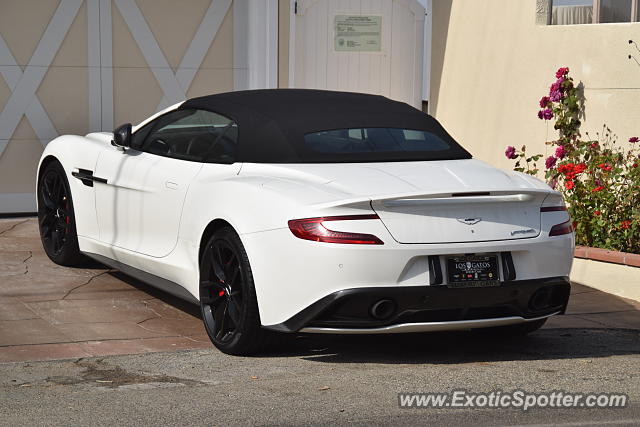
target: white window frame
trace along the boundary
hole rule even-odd
[[[602,0],[593,0],[593,9],[594,7],[592,24],[600,24],[600,14],[601,10]],[[638,22],[638,9],[640,6],[640,0],[631,0],[631,19],[629,22]],[[551,15],[552,13],[554,0],[549,0],[548,15],[548,25],[551,25]]]

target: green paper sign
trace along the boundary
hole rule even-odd
[[[382,16],[348,15],[335,15],[335,27],[334,31],[335,51],[354,52],[370,52],[381,51],[381,26]]]

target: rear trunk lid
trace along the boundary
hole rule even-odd
[[[436,194],[423,194],[417,196],[376,200],[372,201],[372,206],[396,241],[403,243],[453,243],[476,242],[533,238],[540,234],[540,206],[548,193],[539,191],[505,190],[485,192],[452,192]]]

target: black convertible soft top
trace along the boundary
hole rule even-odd
[[[215,112],[231,118],[238,123],[238,147],[237,160],[258,163],[295,163],[436,160],[472,158],[470,154],[453,139],[434,118],[407,104],[391,100],[382,96],[357,93],[301,89],[266,89],[223,93],[189,99],[181,105],[180,109],[201,109]],[[393,152],[374,152],[356,155],[341,153],[319,153],[308,148],[304,142],[304,135],[321,131],[354,128],[389,128],[427,131],[436,135],[450,146],[449,150],[430,152],[413,152],[409,151]]]

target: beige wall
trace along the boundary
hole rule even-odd
[[[59,132],[86,132],[88,128],[87,99],[88,99],[86,66],[87,58],[86,27],[86,5],[83,4],[68,31],[67,38],[60,48],[51,65],[47,74],[35,93]],[[29,62],[49,21],[60,3],[56,0],[47,0],[37,1],[11,0],[1,0],[0,5],[0,32],[22,72]],[[0,156],[0,193],[29,193],[34,191],[35,185],[34,177],[37,163],[43,148],[29,121],[23,116],[4,151]],[[2,112],[12,93],[5,79],[0,74],[0,112]],[[4,67],[8,63],[0,63]],[[65,91],[61,85],[67,86]]]
[[[141,51],[118,10],[115,6],[112,11],[113,20],[114,106],[114,125],[129,122],[136,123],[155,113],[163,96],[163,92],[150,69]],[[170,67],[175,71],[178,67],[210,3],[210,0],[190,0],[177,2],[173,0],[136,0],[139,7],[147,23],[163,52]],[[233,7],[230,7],[212,44],[186,94],[187,98],[233,90]]]
[[[97,28],[89,26],[88,5],[97,5],[100,0],[84,0],[75,3],[81,5],[53,60],[36,91],[37,97],[53,126],[54,134],[85,134],[96,129],[90,129],[89,68],[89,35]],[[115,1],[111,1],[111,21],[113,69],[113,120],[115,125],[125,122],[135,123],[155,112],[163,96],[163,91],[125,21]],[[171,69],[175,73],[211,4],[211,0],[134,0]],[[44,146],[35,132],[32,123],[23,116],[0,157],[0,213],[25,210],[14,206],[35,206],[31,194],[35,189],[36,166]],[[18,69],[22,72],[30,61],[56,11],[61,4],[60,0],[0,0],[0,34],[18,65],[11,65],[7,56],[0,54],[0,66]],[[234,90],[233,47],[233,4],[221,16],[222,22],[192,82],[184,89],[187,97]],[[0,72],[0,114],[4,111],[13,91]]]
[[[640,273],[637,267],[628,266],[585,259],[575,258],[574,259],[570,277],[572,281],[622,297],[640,301],[640,286],[638,286],[638,277]]]
[[[537,119],[538,99],[547,93],[557,67],[568,66],[575,81],[585,83],[586,119],[582,129],[593,135],[605,123],[627,144],[628,137],[640,134],[640,52],[627,42],[631,39],[640,44],[640,23],[605,24],[570,26],[536,26],[536,0],[434,0],[431,94],[430,110],[454,136],[478,158],[501,167],[511,168],[513,164],[502,155],[506,145],[520,146],[526,144],[531,150],[544,153],[550,151],[543,142],[557,138],[552,124]],[[631,53],[638,62],[628,58]]]

